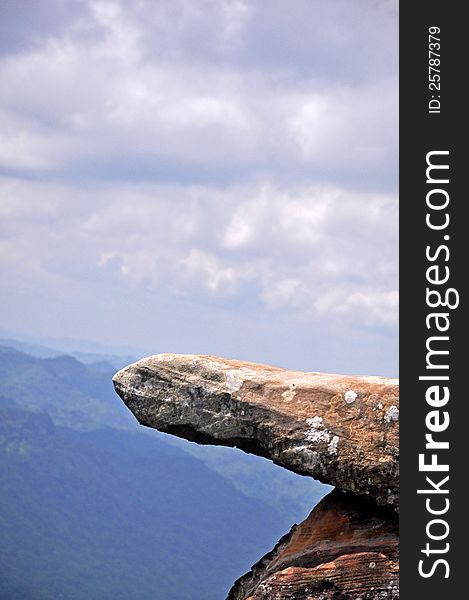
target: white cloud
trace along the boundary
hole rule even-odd
[[[384,331],[390,340],[397,313],[397,23],[395,1],[353,3],[340,0],[298,0],[293,7],[280,0],[245,2],[241,0],[90,1],[67,3],[33,3],[29,26],[15,11],[8,12],[9,30],[17,31],[21,44],[6,36],[0,61],[0,155],[3,268],[11,293],[9,315],[15,315],[16,298],[24,298],[48,315],[48,297],[58,296],[72,314],[64,326],[72,331],[87,294],[103,307],[113,298],[109,314],[121,315],[126,309],[123,298],[131,291],[133,299],[147,295],[169,305],[182,299],[212,312],[215,306],[230,313],[229,321],[241,323],[248,311],[254,324],[252,335],[264,336],[258,323],[268,317],[274,330],[282,314],[292,323],[301,320],[297,335],[326,322],[331,328]],[[137,314],[131,315],[136,331],[145,329]],[[98,322],[92,307],[84,318]],[[42,304],[36,299],[39,286],[43,294]]]
[[[397,326],[398,308],[398,290],[391,290],[385,291],[371,287],[374,283],[370,281],[369,286],[358,290],[350,286],[339,286],[320,295],[314,302],[314,306],[319,313],[329,318],[335,315],[361,322],[369,326],[382,325]]]
[[[185,257],[180,259],[179,263],[182,267],[184,275],[187,275],[189,279],[194,279],[196,285],[200,282],[211,292],[224,296],[235,292],[240,282],[244,279],[249,278],[249,271],[234,268],[233,266],[223,265],[222,261],[214,255],[204,251],[193,249]]]
[[[25,256],[34,252],[44,269],[67,270],[71,260],[81,264],[80,277],[109,278],[136,287],[140,285],[159,293],[196,298],[222,299],[249,296],[267,308],[295,310],[312,317],[316,314],[333,318],[353,318],[367,324],[388,324],[395,321],[397,310],[396,252],[397,200],[393,196],[370,193],[356,194],[340,188],[313,186],[285,190],[268,183],[224,188],[151,185],[100,187],[81,191],[33,183],[16,182],[13,188],[18,198],[36,198],[37,211],[11,210],[11,185],[5,187],[4,225],[12,231],[20,224],[30,237],[24,241]],[[43,206],[40,200],[45,194],[48,200]],[[48,217],[38,222],[41,211]],[[49,242],[42,248],[39,239]]]
[[[227,60],[248,60],[239,56],[253,45],[259,35],[267,35],[259,20],[260,5],[246,5],[241,2],[207,2],[196,6],[186,1],[176,2],[173,12],[165,2],[133,9],[126,2],[90,2],[92,17],[85,21],[91,34],[83,35],[83,20],[60,36],[45,39],[43,44],[21,53],[8,56],[0,63],[1,101],[5,111],[0,130],[9,151],[3,154],[3,167],[23,169],[29,173],[47,172],[50,177],[110,178],[185,179],[190,182],[265,177],[291,182],[306,181],[322,176],[326,181],[362,181],[365,170],[370,184],[376,186],[379,175],[388,185],[396,140],[397,99],[393,64],[383,77],[378,67],[367,63],[374,75],[345,84],[343,79],[333,80],[335,60],[343,61],[339,41],[327,41],[321,30],[322,50],[331,55],[332,71],[309,74],[294,71],[308,58],[308,47],[301,48],[301,59],[287,68],[278,56],[278,62],[257,62],[254,46],[246,65]],[[320,2],[309,7],[300,2],[296,16],[300,20],[302,12],[321,18],[331,32],[345,23],[329,21],[340,8],[346,14],[351,9],[342,3],[332,3],[330,16]],[[286,17],[282,3],[273,3],[268,16],[279,27],[291,53],[300,51],[281,19]],[[198,34],[218,43],[212,48],[205,48],[205,55],[197,54],[194,44],[195,26],[201,28]],[[366,9],[360,18],[383,20],[376,11]],[[160,31],[173,33],[161,47],[158,37]],[[239,48],[219,44],[220,39],[238,41]],[[150,40],[150,23],[157,28]],[[315,61],[314,42],[309,57]],[[274,40],[266,40],[275,52]]]

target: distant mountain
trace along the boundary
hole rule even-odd
[[[109,354],[100,354],[80,352],[73,352],[68,354],[82,363],[93,367],[94,370],[98,370],[102,372],[115,372],[136,361],[138,359],[130,355],[126,356],[121,356]]]
[[[114,391],[111,379],[115,369],[107,364],[107,358],[86,364],[70,356],[38,358],[12,348],[0,347],[0,600],[101,600],[127,598],[173,600],[223,598],[225,590],[294,523],[302,520],[329,488],[309,478],[299,477],[264,460],[233,449],[200,446],[139,426]]]
[[[231,482],[239,491],[248,496],[265,502],[287,517],[286,526],[290,527],[293,522],[300,522],[308,515],[312,508],[332,487],[320,483],[308,477],[302,477],[273,464],[270,460],[247,454],[240,450],[217,446],[203,446],[193,443],[189,443],[171,436],[165,436],[170,438],[169,443],[174,443],[173,438],[182,444],[174,444],[203,461],[205,465]]]
[[[274,465],[269,461],[248,455],[240,451],[221,447],[204,447],[139,426],[134,418],[115,393],[111,380],[115,369],[103,370],[95,364],[86,365],[71,357],[61,356],[50,359],[39,359],[9,348],[0,348],[0,393],[25,408],[44,411],[50,414],[55,424],[82,431],[87,431],[107,427],[134,430],[138,429],[200,459],[210,468],[227,479],[240,491],[250,497],[260,499],[286,515],[289,520],[300,521],[330,488],[322,485],[309,478],[301,477]]]
[[[196,459],[154,438],[136,433],[109,429],[84,433],[56,427],[46,414],[32,413],[16,408],[0,408],[0,597],[4,600],[83,600],[87,599],[140,600],[218,600],[224,597],[233,580],[241,574],[284,533],[281,516],[265,503],[247,497]]]
[[[82,363],[70,356],[59,356],[52,358],[37,358],[11,348],[0,347],[0,394],[13,400],[24,408],[34,409],[49,413],[56,424],[80,430],[90,430],[106,426],[120,428],[134,427],[135,420],[115,395],[111,379],[115,369],[110,368],[107,372]]]
[[[120,355],[108,353],[97,353],[78,351],[65,351],[34,343],[8,338],[4,338],[0,337],[0,346],[17,350],[37,358],[55,358],[59,356],[71,356],[84,364],[93,366],[93,368],[103,371],[116,371],[138,359],[131,355]]]
[[[0,340],[8,340],[12,340],[16,342],[28,344],[34,347],[47,347],[63,354],[68,354],[76,352],[89,353],[104,355],[108,354],[122,356],[128,355],[137,356],[149,354],[141,348],[136,348],[125,345],[107,344],[85,339],[51,336],[35,336],[23,334],[13,331],[0,328]],[[0,341],[0,345],[10,345],[4,343]],[[24,351],[29,352],[26,348]]]
[[[51,358],[64,353],[55,349],[45,346],[33,343],[20,341],[15,339],[0,337],[0,345],[23,352],[35,357],[42,358]]]

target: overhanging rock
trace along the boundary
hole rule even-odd
[[[269,366],[199,355],[160,354],[143,359],[118,372],[113,379],[116,390],[141,424],[200,443],[232,446],[270,459],[277,464],[297,473],[308,475],[346,491],[372,498],[379,504],[398,511],[398,447],[399,389],[398,380],[375,377],[356,377],[310,372],[291,371]]]

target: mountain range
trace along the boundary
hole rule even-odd
[[[207,600],[223,598],[231,584],[295,522],[299,522],[330,488],[280,469],[268,461],[225,448],[198,446],[139,426],[113,391],[111,376],[129,357],[93,354],[50,355],[48,349],[16,344],[0,347],[0,569],[0,599],[5,600],[53,600],[116,599]]]

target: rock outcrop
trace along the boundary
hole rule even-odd
[[[335,489],[318,504],[303,523],[294,526],[288,535],[283,537],[274,549],[253,566],[251,571],[237,581],[230,592],[227,600],[282,600],[287,599],[318,600],[331,600],[370,599],[393,600],[398,598],[398,522],[397,515],[377,506],[373,501],[345,493]]]
[[[303,475],[307,475],[337,487],[312,512],[309,517],[281,540],[274,550],[258,562],[250,572],[237,581],[229,595],[230,600],[292,599],[331,600],[393,600],[398,597],[397,579],[398,565],[397,552],[399,389],[397,380],[374,377],[359,377],[291,371],[263,365],[204,356],[161,354],[144,359],[118,372],[113,378],[116,390],[141,424],[200,443],[232,446],[270,459],[279,465]]]

